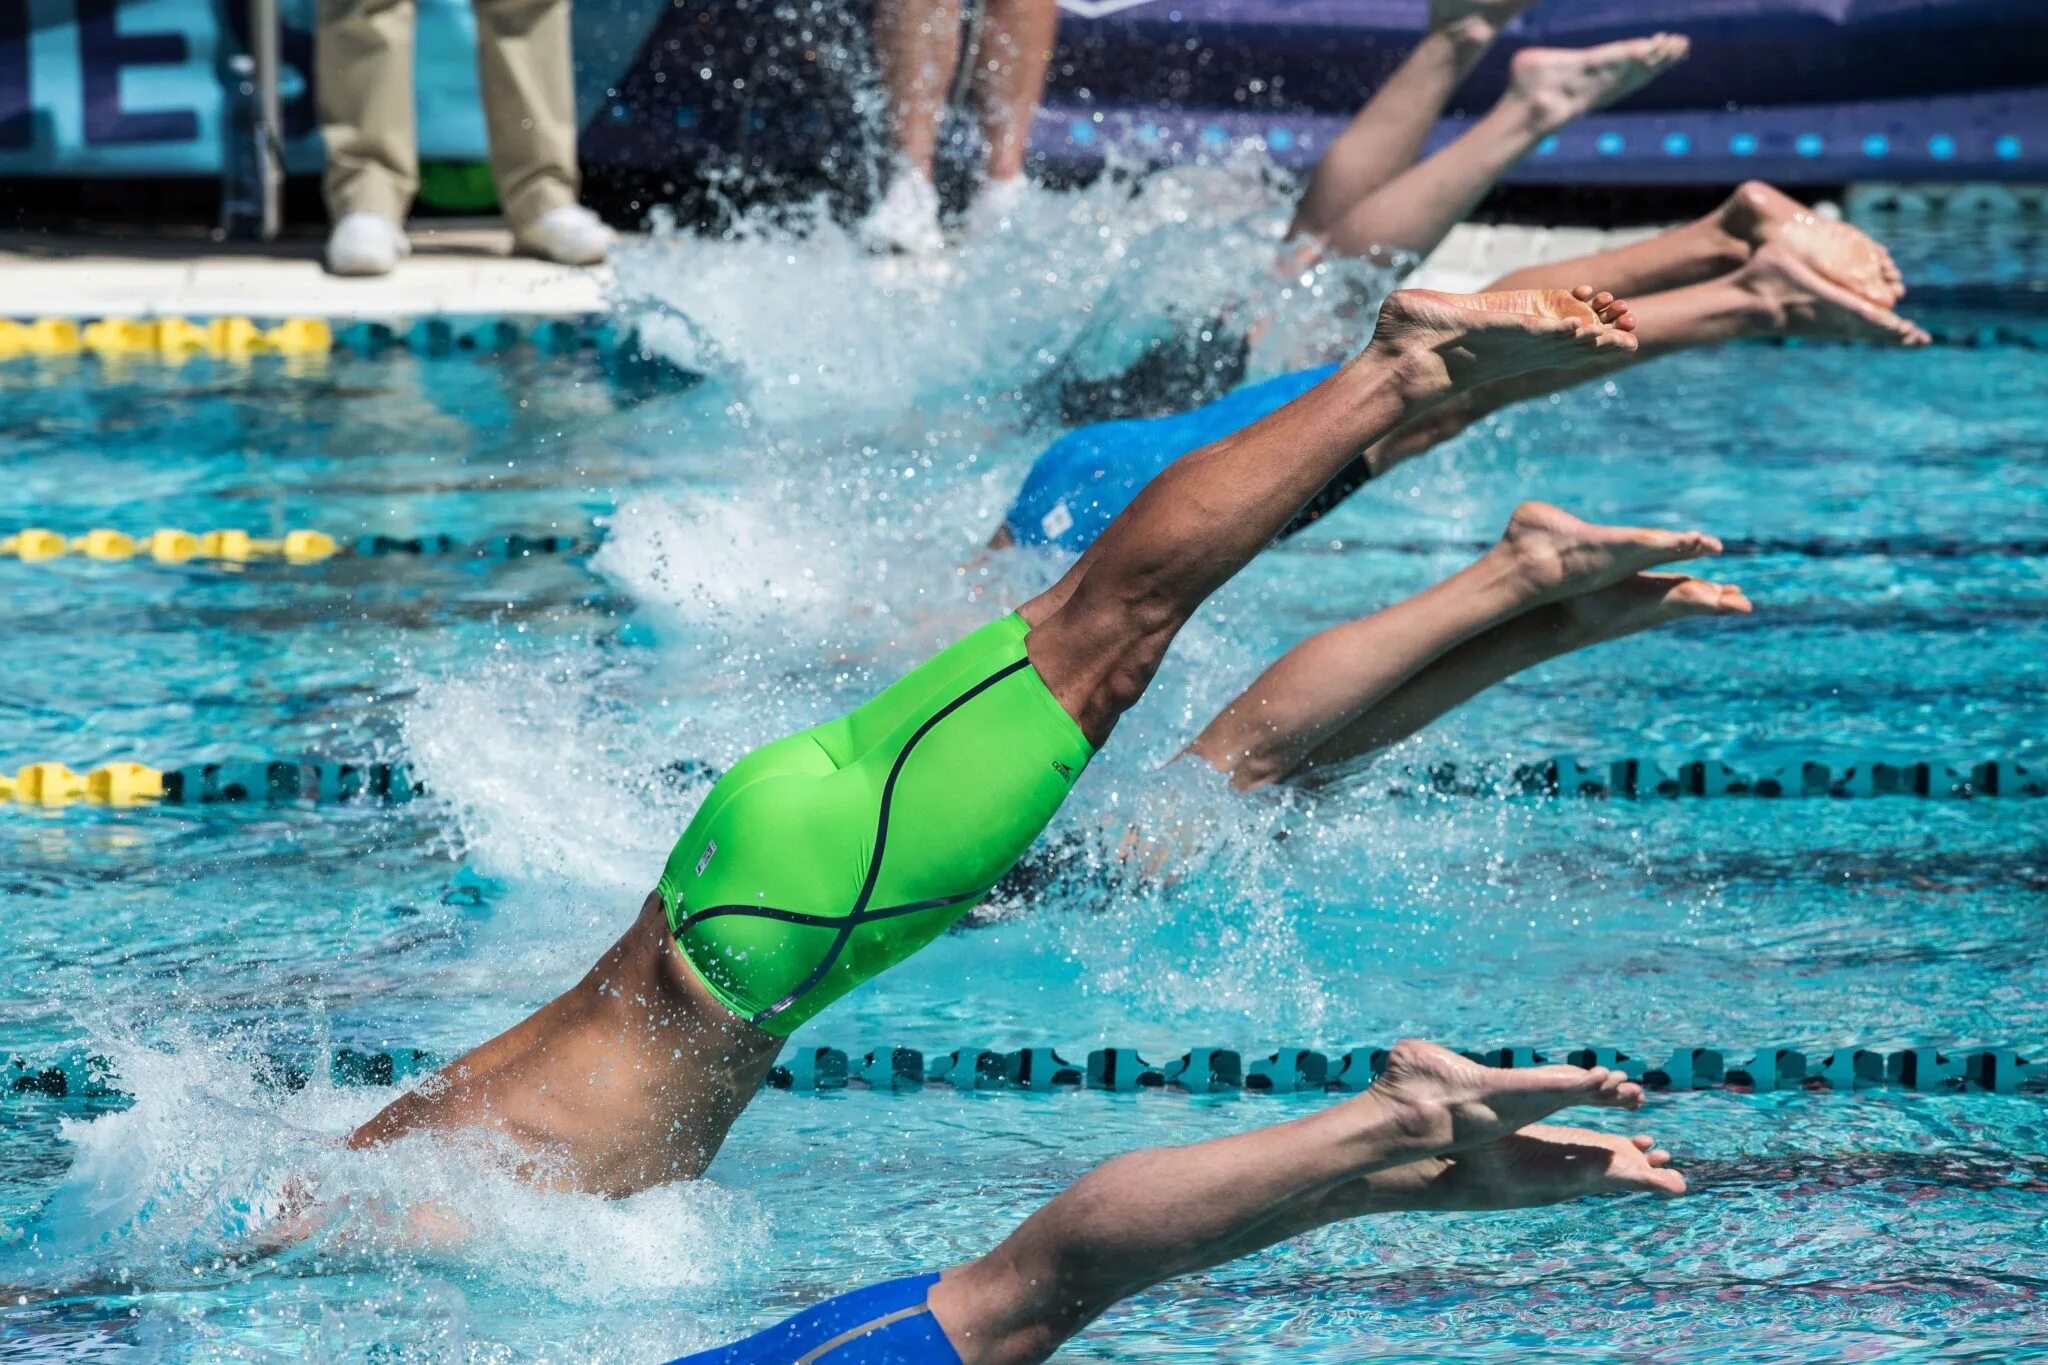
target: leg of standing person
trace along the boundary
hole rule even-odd
[[[1025,162],[1032,125],[1042,99],[1056,38],[1058,19],[1057,0],[984,0],[983,29],[974,82],[986,152],[985,177],[965,218],[968,232],[984,234],[1002,229],[1021,202],[1026,187]]]
[[[948,95],[957,74],[961,51],[960,11],[956,0],[880,0],[876,11],[875,38],[880,77],[887,104],[887,133],[892,152],[884,194],[860,226],[860,236],[871,249],[921,254],[938,251],[943,245],[938,222],[939,202],[934,180],[938,138]]]
[[[314,85],[327,157],[322,186],[333,229],[325,252],[328,269],[342,275],[385,275],[410,251],[402,229],[418,184],[413,76],[416,15],[414,0],[318,0]]]
[[[1707,534],[1592,525],[1543,503],[1518,508],[1501,539],[1473,564],[1413,597],[1370,616],[1320,632],[1289,651],[1211,721],[1188,751],[1229,775],[1235,787],[1249,789],[1299,777],[1384,748],[1503,678],[1544,658],[1688,613],[1747,611],[1739,589],[1675,576],[1645,577],[1643,569],[1720,552],[1720,543]]]
[[[589,265],[602,261],[613,243],[611,230],[578,203],[580,180],[576,152],[577,133],[571,48],[571,0],[472,0],[478,21],[478,65],[493,174],[500,204],[520,251],[564,264]]]

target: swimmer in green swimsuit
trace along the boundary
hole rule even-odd
[[[416,1130],[486,1130],[510,1144],[522,1173],[538,1184],[621,1194],[701,1172],[762,1080],[788,1032],[832,1000],[929,943],[982,896],[1038,836],[1091,756],[1145,690],[1181,625],[1364,447],[1463,390],[1532,369],[1566,367],[1630,350],[1632,321],[1625,302],[1588,288],[1472,296],[1401,290],[1386,302],[1370,345],[1328,380],[1250,428],[1186,455],[1158,476],[1051,589],[922,665],[850,716],[759,749],[721,777],[684,833],[638,920],[577,986],[398,1099],[350,1136],[350,1146],[371,1147]]]

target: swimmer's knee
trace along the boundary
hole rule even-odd
[[[1049,689],[1094,738],[1144,696],[1181,621],[1177,614],[1144,612],[1106,613],[1077,596],[1031,632],[1030,655]]]
[[[978,1259],[947,1271],[927,1300],[948,1338],[964,1356],[1011,1365],[1048,1360],[1087,1321],[1074,1313],[1063,1313],[1045,1277],[1018,1263],[1006,1245]]]

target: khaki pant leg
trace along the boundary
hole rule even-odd
[[[323,186],[330,217],[336,220],[350,211],[373,211],[404,222],[418,184],[414,95],[414,42],[416,15],[414,0],[319,0],[315,60],[318,114],[328,155]]]
[[[489,137],[491,162],[500,204],[515,229],[530,223],[551,210],[577,201],[580,185],[576,162],[576,125],[570,35],[570,0],[474,0],[478,21],[479,68]]]

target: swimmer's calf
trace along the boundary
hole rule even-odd
[[[881,1359],[949,1365],[1028,1365],[1045,1359],[1111,1305],[1160,1281],[1232,1260],[1325,1224],[1367,1214],[1529,1207],[1590,1195],[1684,1193],[1686,1184],[1654,1140],[1544,1125],[1541,1120],[1572,1105],[1633,1109],[1643,1100],[1640,1088],[1609,1070],[1548,1067],[1514,1071],[1485,1069],[1432,1044],[1410,1041],[1395,1046],[1383,1075],[1363,1094],[1302,1119],[1204,1143],[1130,1153],[1093,1170],[1031,1217],[990,1254],[944,1272],[842,1296],[750,1340],[694,1359],[699,1365],[786,1362],[839,1337]]]

